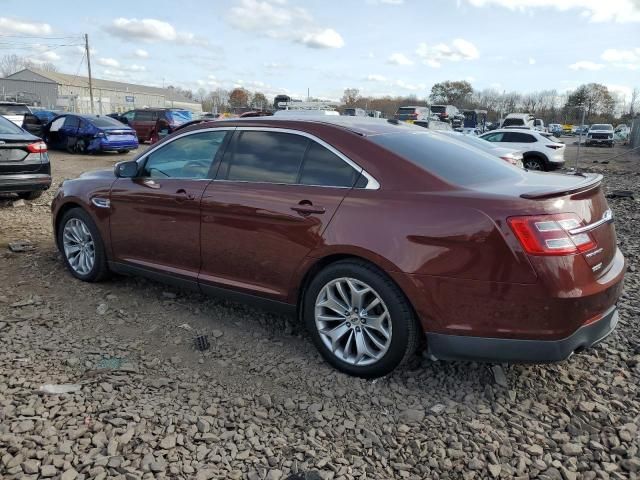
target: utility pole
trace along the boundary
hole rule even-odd
[[[579,171],[579,164],[581,148],[583,132],[583,127],[585,120],[585,110],[586,110],[584,105],[582,105],[582,118],[580,126],[580,133],[577,152],[575,170],[577,174]]]
[[[94,103],[93,90],[92,79],[90,59],[90,51],[88,39],[88,34],[85,34],[85,46],[87,59],[88,75],[89,88],[90,98],[90,104],[91,114],[94,114]]]

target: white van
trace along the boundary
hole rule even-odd
[[[534,129],[535,117],[528,113],[512,113],[507,115],[502,124],[500,128],[523,128]]]

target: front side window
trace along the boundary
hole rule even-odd
[[[151,111],[139,111],[135,112],[135,121],[153,121],[153,112]]]
[[[211,166],[227,132],[223,131],[213,131],[193,134],[178,138],[154,151],[147,157],[142,176],[154,178],[178,178],[201,179],[211,178],[210,174]]]
[[[300,168],[309,140],[302,136],[285,133],[258,131],[244,131],[239,134],[231,147],[231,155],[226,176],[226,180],[277,183],[292,184],[296,182]]]
[[[532,135],[520,132],[506,132],[502,140],[503,142],[516,143],[534,143],[536,140]]]
[[[309,185],[343,187],[352,187],[356,181],[360,173],[339,157],[324,147],[315,142],[311,142],[306,154],[302,168],[300,178],[298,183]]]
[[[504,134],[505,133],[499,132],[501,133],[495,133],[480,137],[484,140],[491,142],[501,142],[503,138]]]

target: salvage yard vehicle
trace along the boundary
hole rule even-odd
[[[128,125],[135,130],[137,137],[140,142],[153,141],[155,133],[157,134],[158,123],[161,119],[168,125],[170,130],[182,124],[192,120],[192,113],[188,110],[169,108],[146,108],[131,110],[119,116],[118,120]]]
[[[430,117],[430,111],[428,107],[414,106],[403,106],[405,107],[400,107],[394,116],[394,119],[404,121],[410,123],[419,120],[428,121]],[[441,120],[438,117],[437,120]]]
[[[0,101],[0,116],[1,116],[11,121],[18,126],[22,126],[24,119],[24,115],[31,113],[30,108],[26,104],[22,103],[10,102],[4,101]]]
[[[548,129],[549,133],[553,134],[556,138],[560,138],[563,133],[563,126],[560,124],[554,123],[552,123],[548,125]]]
[[[46,144],[39,138],[24,130],[0,115],[0,193],[16,193],[23,199],[32,200],[41,196],[43,192],[51,186],[51,171]]]
[[[430,109],[431,113],[437,115],[440,121],[447,122],[452,122],[454,118],[460,113],[457,107],[450,105],[431,105]]]
[[[125,153],[138,148],[139,144],[134,130],[128,126],[108,116],[69,114],[65,114],[57,117],[43,128],[43,139],[51,149],[65,150],[71,153],[88,153],[114,151]]]
[[[411,356],[423,338],[432,358],[511,362],[545,362],[561,360],[602,340],[614,330],[618,318],[616,308],[626,268],[598,175],[547,174],[523,170],[485,152],[435,132],[401,122],[358,117],[329,116],[300,119],[278,116],[202,123],[182,130],[127,162],[64,182],[51,204],[55,238],[69,272],[82,281],[97,282],[113,272],[146,276],[209,294],[254,301],[297,313],[325,360],[345,373],[369,378],[385,375]]]
[[[598,145],[606,145],[613,149],[614,143],[614,130],[613,125],[609,124],[592,124],[587,133],[587,137],[585,141],[585,146]]]
[[[450,131],[444,131],[440,133],[453,139],[474,147],[491,154],[517,167],[523,168],[523,156],[521,152],[515,149],[502,147],[481,139],[474,135],[469,135],[458,132]]]
[[[535,118],[533,115],[526,113],[511,113],[506,116],[502,123],[501,128],[527,128],[534,129],[534,124]]]
[[[508,128],[492,131],[482,135],[478,138],[491,142],[500,146],[513,148],[523,152],[523,166],[529,170],[536,170],[549,171],[563,167],[565,162],[564,155],[565,149],[565,145],[555,139],[552,134],[544,133],[533,130]]]

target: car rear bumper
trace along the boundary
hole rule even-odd
[[[51,186],[51,176],[47,174],[17,174],[15,175],[0,175],[0,192],[24,192],[46,190]]]
[[[461,360],[490,362],[527,363],[545,363],[561,361],[569,357],[575,352],[592,346],[598,343],[608,336],[615,328],[618,322],[618,309],[614,306],[596,321],[583,326],[564,339],[552,340],[512,339],[439,334],[441,333],[426,333],[428,352],[435,358],[445,360]]]
[[[102,142],[99,147],[101,151],[109,151],[130,150],[134,150],[138,148],[139,144],[136,142]]]

